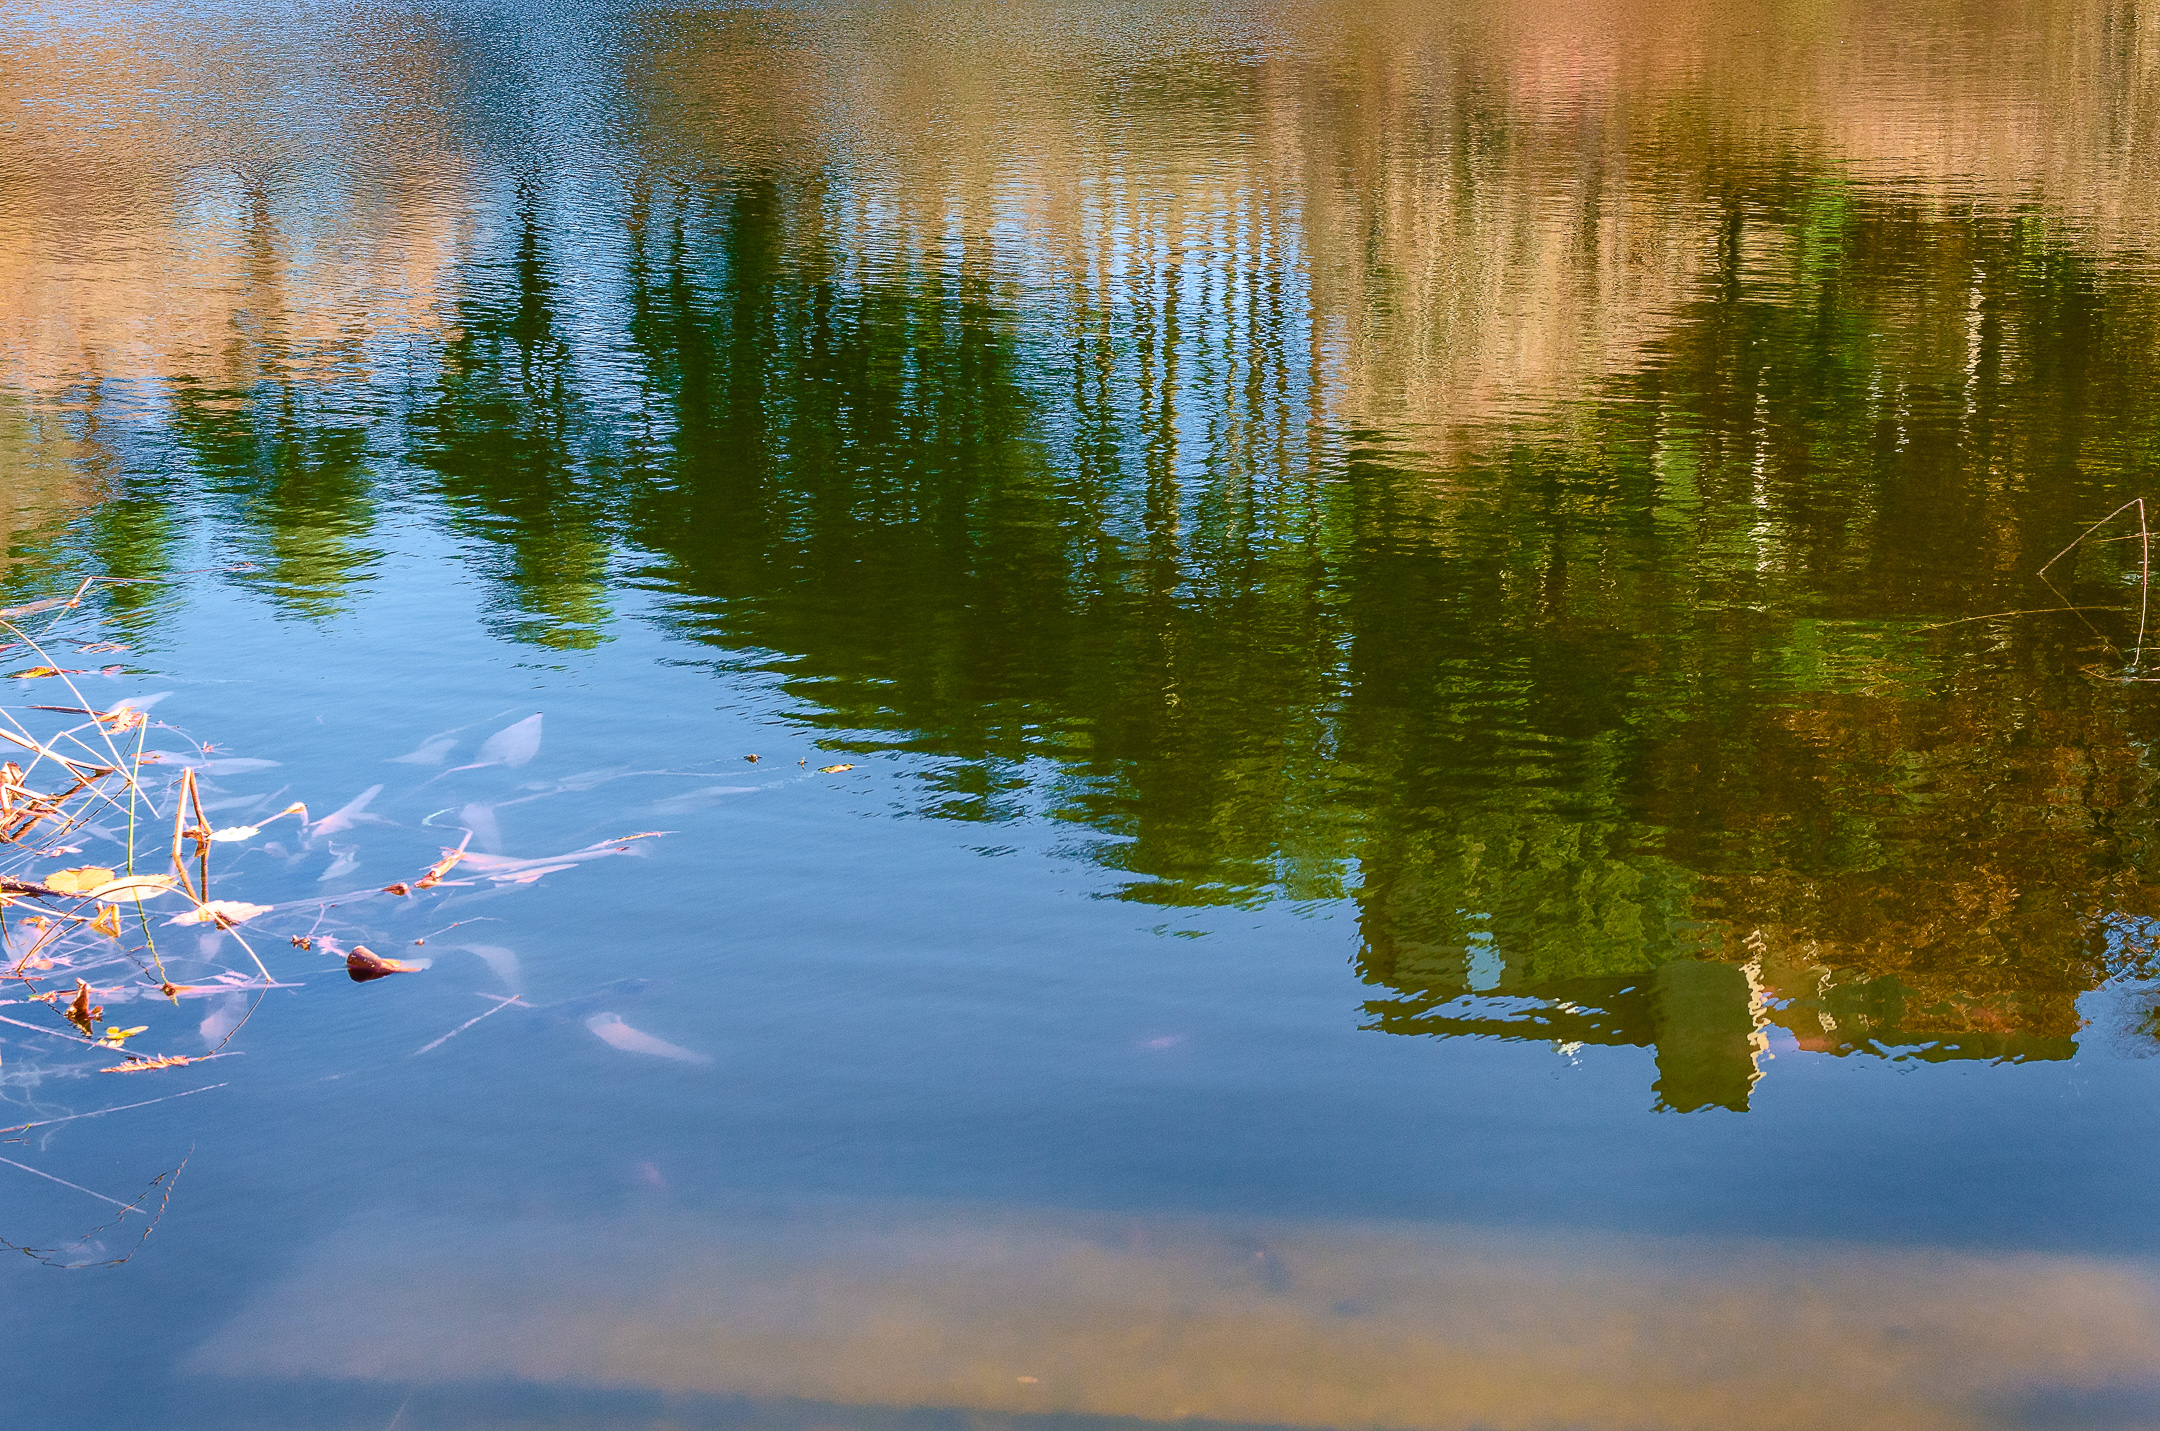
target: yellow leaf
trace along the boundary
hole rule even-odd
[[[47,887],[68,894],[90,893],[112,883],[117,875],[111,868],[85,866],[61,870],[50,875],[43,881]]]
[[[837,773],[855,769],[852,763],[846,764],[836,764],[818,768],[820,773]]]
[[[121,933],[119,910],[117,904],[107,904],[101,910],[97,917],[91,921],[91,928],[109,938],[119,938]]]

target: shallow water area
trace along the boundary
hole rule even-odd
[[[0,595],[11,608],[102,578],[77,609],[26,614],[91,710],[143,707],[150,786],[192,767],[218,842],[213,895],[272,907],[232,931],[158,923],[184,995],[99,972],[95,991],[147,1053],[230,1056],[118,1077],[22,986],[1,1037],[0,1234],[50,1256],[4,1264],[10,1426],[402,1428],[1232,1425],[1413,1428],[2160,1427],[2160,834],[2149,548],[2160,495],[2160,13],[2134,4],[1732,6],[281,4],[18,6],[0,24]],[[111,823],[85,831],[23,869],[117,861]],[[54,676],[7,676],[10,710],[72,702]],[[356,942],[420,969],[355,983],[341,961]]]

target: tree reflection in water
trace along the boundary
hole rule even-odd
[[[661,619],[732,669],[768,669],[838,748],[917,753],[922,814],[958,820],[1060,819],[1129,900],[1180,906],[1351,899],[1374,1029],[1656,1046],[1662,1106],[1742,1108],[1774,1047],[1929,1058],[2065,1058],[2076,1045],[2081,994],[2151,974],[2154,724],[2147,686],[2123,680],[2130,627],[2113,611],[1941,623],[2056,603],[2032,575],[2069,534],[2149,483],[2160,448],[2160,294],[2101,241],[2015,201],[1948,206],[1731,133],[1691,150],[1687,115],[1593,150],[1611,200],[1469,234],[1466,254],[1579,231],[1579,249],[1529,274],[1523,325],[1403,317],[1487,313],[1485,278],[1412,273],[1396,250],[1358,248],[1358,230],[1487,220],[1479,184],[1538,195],[1536,167],[1394,180],[1374,218],[1358,187],[1291,193],[1201,165],[1160,190],[1110,185],[1081,212],[1016,210],[1033,248],[984,221],[941,233],[935,196],[835,159],[784,158],[824,141],[766,131],[741,162],[681,151],[666,105],[718,102],[658,56],[651,76],[612,76],[644,131],[604,199],[540,168],[456,176],[475,227],[462,239],[393,184],[373,200],[428,253],[395,330],[354,342],[260,304],[246,363],[167,354],[165,415],[129,418],[79,386],[32,393],[101,485],[86,515],[58,495],[7,581],[29,587],[74,560],[125,576],[171,571],[190,515],[263,565],[265,592],[296,615],[327,620],[377,557],[370,533],[396,508],[460,535],[505,638],[567,650],[603,641],[625,588],[655,593]],[[1464,154],[1528,153],[1557,120],[1492,108],[1469,82],[1428,106]],[[232,241],[269,292],[286,242],[272,197],[231,207]],[[2062,583],[2071,604],[2121,607],[2127,548],[2093,543]],[[1113,98],[1139,132],[1195,102],[1166,75],[1136,77]],[[1210,113],[1287,103],[1268,74],[1224,72]],[[1592,358],[1546,361],[1595,331]]]

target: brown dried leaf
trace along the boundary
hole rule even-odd
[[[93,1023],[103,1015],[102,1005],[94,1006],[89,1002],[90,988],[86,981],[78,978],[76,991],[73,1000],[64,1011],[64,1016],[87,1036],[94,1036]]]
[[[83,674],[88,672],[81,670],[58,668],[46,665],[32,667],[13,673],[11,679],[32,679],[71,674]]]
[[[397,960],[379,956],[363,945],[356,945],[347,956],[348,976],[355,982],[365,982],[403,972],[417,972],[416,966]]]
[[[442,858],[415,882],[415,888],[424,889],[434,888],[442,882],[443,878],[465,856],[465,850],[461,847],[457,849],[446,849]]]
[[[410,886],[403,882],[399,882],[384,888],[382,892],[401,897],[408,896],[411,892]]]
[[[309,936],[291,936],[290,944],[294,947],[304,951],[313,949],[313,941]]]
[[[196,1060],[187,1056],[171,1055],[143,1058],[131,1058],[129,1062],[100,1070],[105,1072],[126,1073],[186,1066]]]

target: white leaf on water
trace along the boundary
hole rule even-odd
[[[471,944],[461,947],[482,960],[512,994],[522,994],[521,972],[518,958],[513,950],[499,946]]]
[[[586,1027],[605,1042],[619,1050],[703,1065],[712,1063],[711,1057],[675,1045],[631,1027],[616,1014],[604,1011],[586,1019]]]
[[[389,758],[389,763],[404,763],[424,765],[441,764],[456,743],[454,735],[445,734],[431,737],[412,751],[400,756]]]
[[[199,1033],[206,1045],[214,1049],[239,1023],[247,1011],[248,1001],[246,994],[236,992],[225,995],[199,1024]]]
[[[154,749],[143,752],[145,764],[191,767],[206,774],[243,774],[278,767],[279,761],[255,758],[227,758],[205,759],[200,752],[178,752]]]
[[[719,785],[701,787],[659,800],[652,807],[655,811],[668,814],[683,813],[711,803],[729,795],[740,793],[754,793],[761,787],[738,785]]]
[[[542,735],[542,715],[537,713],[496,733],[483,743],[478,753],[480,764],[498,764],[509,767],[520,767],[530,762],[539,752]]]
[[[536,865],[514,871],[488,875],[489,880],[501,884],[515,884],[530,885],[546,875],[574,868],[572,863]]]
[[[458,822],[471,830],[474,842],[485,852],[500,853],[502,846],[500,828],[492,806],[473,802],[463,807],[458,814]]]
[[[90,892],[93,898],[109,903],[136,902],[169,892],[175,883],[173,877],[165,875],[123,877],[106,884]]]
[[[521,873],[549,873],[585,861],[616,856],[638,856],[643,848],[636,842],[655,837],[664,832],[642,832],[633,835],[597,842],[572,852],[535,858],[517,859],[497,855],[468,852],[461,864],[462,869],[492,877],[503,877]]]
[[[172,924],[195,923],[214,923],[222,920],[232,923],[239,923],[271,911],[273,907],[238,901],[217,900],[205,903],[168,921]]]
[[[379,817],[370,816],[365,813],[367,805],[385,788],[379,783],[370,787],[344,806],[308,827],[309,839],[345,830],[362,821],[379,821]]]

